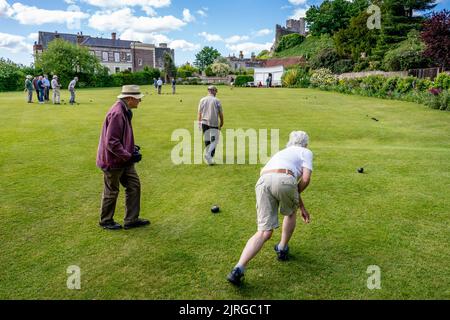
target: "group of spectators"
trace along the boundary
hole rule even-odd
[[[61,95],[60,91],[62,86],[57,75],[54,75],[50,82],[48,75],[34,77],[28,74],[25,81],[25,92],[27,92],[27,103],[33,103],[33,92],[35,92],[39,104],[43,104],[46,102],[50,101],[50,89],[53,92],[52,99],[53,104],[57,105],[61,105]],[[77,76],[69,83],[68,89],[71,95],[69,103],[72,105],[75,103],[75,88],[78,81]]]

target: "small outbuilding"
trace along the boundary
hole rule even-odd
[[[266,81],[271,75],[272,79],[271,85],[274,86],[282,86],[282,76],[284,72],[284,68],[281,64],[280,66],[269,67],[263,68],[255,68],[254,71],[254,85],[257,86],[266,86],[267,82]]]

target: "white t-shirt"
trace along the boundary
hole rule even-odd
[[[291,146],[275,154],[263,169],[262,171],[274,170],[281,169],[287,169],[293,172],[297,180],[302,176],[303,172],[303,167],[313,171],[313,153],[308,149],[301,147]]]
[[[162,80],[158,80],[157,83],[158,86],[162,86],[163,85],[163,81]]]

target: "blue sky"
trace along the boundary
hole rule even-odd
[[[320,4],[320,0],[156,0],[66,0],[50,1],[22,0],[18,1],[8,0],[0,0],[0,57],[4,57],[23,64],[30,64],[32,60],[32,45],[37,39],[37,31],[54,31],[72,33],[82,32],[87,35],[109,37],[115,31],[123,40],[137,40],[149,43],[167,43],[176,50],[176,65],[189,61],[193,62],[196,53],[205,45],[216,47],[225,56],[238,53],[242,50],[246,56],[269,47],[273,44],[275,24],[284,24],[288,18],[303,16],[309,5]],[[450,0],[441,0],[437,9],[450,8]]]

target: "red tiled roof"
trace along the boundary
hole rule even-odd
[[[305,65],[306,63],[305,57],[298,57],[278,58],[277,58],[266,60],[264,64],[264,67],[284,66],[285,68],[290,66],[299,64],[301,65]]]

